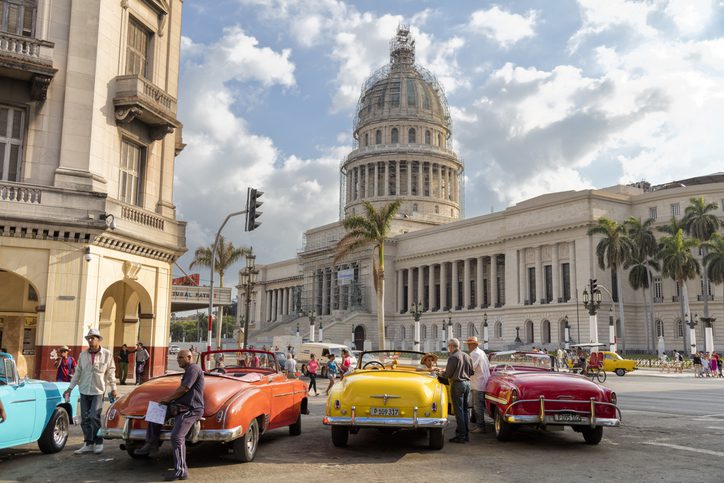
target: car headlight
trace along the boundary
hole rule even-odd
[[[615,392],[612,392],[610,396],[610,402],[615,405],[617,404],[617,397]]]
[[[511,391],[510,400],[511,402],[515,402],[518,401],[519,398],[518,391],[514,389]]]
[[[216,415],[216,421],[219,423],[221,423],[224,417],[225,412],[222,408],[222,410],[218,411]]]

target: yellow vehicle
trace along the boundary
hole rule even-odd
[[[331,426],[332,441],[335,446],[342,447],[347,445],[349,434],[355,434],[362,428],[395,429],[424,429],[428,431],[430,449],[441,449],[444,444],[443,431],[448,422],[448,388],[440,383],[435,372],[420,362],[425,353],[412,351],[365,351],[359,356],[356,369],[345,375],[341,381],[333,386],[328,397],[323,423]]]
[[[627,373],[637,369],[635,361],[621,358],[621,356],[614,352],[608,351],[603,351],[604,357],[603,370],[607,372],[614,372],[619,376],[623,376]]]

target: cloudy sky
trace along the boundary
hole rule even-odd
[[[186,269],[196,247],[209,244],[227,213],[244,208],[247,185],[264,190],[263,225],[250,235],[243,232],[243,218],[230,221],[223,233],[238,245],[253,245],[260,264],[295,257],[304,230],[337,220],[339,212],[339,163],[352,147],[352,119],[362,83],[372,71],[388,62],[388,43],[400,23],[409,24],[416,39],[417,62],[435,73],[445,88],[452,113],[454,146],[464,161],[466,178],[465,213],[469,218],[551,191],[600,187],[646,179],[653,183],[724,171],[724,0],[649,0],[455,1],[219,0],[185,0],[179,106],[187,146],[176,162],[175,197],[179,218],[188,221],[187,238],[189,253],[178,262]],[[237,283],[235,269],[227,275],[227,284]]]

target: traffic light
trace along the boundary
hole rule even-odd
[[[245,231],[249,232],[252,231],[260,226],[261,222],[256,221],[263,213],[257,209],[263,204],[259,199],[264,193],[254,188],[248,188],[247,193],[247,211],[246,216]]]
[[[597,279],[590,279],[591,294],[592,294],[597,291]]]

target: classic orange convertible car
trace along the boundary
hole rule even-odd
[[[205,386],[204,393],[205,407],[203,419],[194,426],[188,436],[188,444],[208,442],[219,444],[240,461],[251,461],[256,454],[260,433],[287,426],[291,435],[301,435],[301,414],[307,414],[307,387],[302,381],[289,379],[281,371],[273,353],[256,350],[217,350],[201,354],[201,365],[205,375]],[[149,380],[115,402],[107,411],[99,434],[107,439],[122,439],[121,449],[125,449],[131,457],[138,458],[134,450],[144,442],[147,423],[144,419],[149,401],[157,401],[170,394],[179,386],[182,373],[165,375]],[[226,364],[223,368],[206,368],[206,362],[216,353],[223,353]],[[162,430],[161,440],[168,440],[174,418],[169,418]]]

